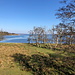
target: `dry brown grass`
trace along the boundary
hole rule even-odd
[[[32,50],[31,52],[30,47],[27,47],[29,46],[21,43],[0,43],[0,75],[15,75],[13,74],[18,75],[22,75],[20,74],[24,75],[26,73],[26,74],[27,75],[30,73],[27,74],[27,72],[22,72],[21,72],[19,68],[18,70],[18,68],[13,60],[13,59],[12,55],[16,53],[26,54],[27,55],[31,54]],[[30,74],[30,75],[31,75],[32,74]]]
[[[31,75],[31,73],[30,72],[22,71],[20,69],[13,60],[15,59],[12,57],[12,56],[17,53],[18,55],[19,53],[25,55],[30,56],[34,54],[40,54],[45,56],[46,55],[50,53],[51,54],[55,54],[53,55],[58,54],[59,54],[63,55],[64,57],[65,52],[64,54],[60,54],[63,52],[60,50],[61,51],[57,50],[54,50],[43,48],[36,47],[32,45],[28,44],[18,43],[0,43],[0,75]],[[70,55],[74,56],[74,53],[75,51],[74,51],[75,45],[70,45],[72,46],[67,45],[64,45],[56,47],[60,49],[63,49],[64,47],[67,51],[68,52],[69,50],[69,56]],[[67,48],[69,47],[70,48],[68,51],[68,49],[65,48]],[[67,53],[66,57],[68,54],[68,53]],[[73,51],[73,54],[70,53],[72,53]],[[72,49],[74,50],[71,50]]]
[[[13,58],[11,56],[16,53],[26,54],[26,55],[30,53],[28,52],[30,51],[26,50],[25,45],[21,44],[11,44],[3,43],[1,44],[0,45],[0,67],[2,68],[6,68],[7,67],[13,66],[13,61],[12,62]],[[12,64],[12,65],[11,65],[11,64]],[[10,65],[10,66],[9,66],[9,65]]]
[[[43,51],[43,49],[38,50],[40,49],[32,46],[33,45],[19,43],[0,43],[0,67],[4,69],[4,68],[8,68],[16,66],[15,65],[13,61],[13,58],[11,56],[17,53],[28,55],[28,56],[33,54],[38,53],[41,51],[41,53],[45,53]],[[46,51],[46,50],[45,49],[45,51]],[[48,52],[48,51],[47,50],[47,52]]]

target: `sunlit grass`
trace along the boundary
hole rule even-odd
[[[63,45],[62,47],[58,46],[60,47],[56,47],[58,48],[55,50],[43,48],[41,47],[37,47],[30,44],[18,43],[0,43],[0,75],[32,75],[31,71],[24,71],[20,70],[19,66],[14,62],[14,58],[12,56],[17,53],[18,55],[19,53],[25,55],[32,57],[31,56],[35,54],[46,56],[49,56],[50,53],[50,57],[51,56],[55,58],[70,57],[75,57],[75,53],[74,55],[73,51],[69,51],[67,50],[63,51],[61,48],[65,47],[64,48],[66,47],[64,46],[70,47],[67,45]],[[72,48],[75,46],[74,44]],[[56,50],[58,49],[60,49],[60,50]]]
[[[29,55],[29,56],[33,54],[39,54],[39,53],[43,54],[50,53],[54,53],[54,52],[47,49],[39,48],[33,46],[28,44],[16,43],[15,44],[11,43],[0,43],[0,75],[22,75],[20,74],[24,75],[28,75],[31,74],[31,73],[23,71],[22,71],[17,67],[16,66],[14,62],[13,63],[13,58],[11,56],[16,53],[19,53]]]

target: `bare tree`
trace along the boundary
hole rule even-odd
[[[75,0],[64,0],[62,1],[65,5],[63,7],[59,8],[57,13],[56,14],[57,18],[59,18],[63,21],[68,21],[66,22],[70,21],[74,21],[75,19]]]
[[[49,38],[50,43],[56,43],[55,32],[55,27],[53,25],[53,28],[48,30],[49,34],[49,36],[52,38]]]
[[[35,42],[37,46],[38,43],[43,43],[47,42],[47,37],[46,33],[45,28],[39,27],[34,27],[32,31],[31,30],[29,34],[31,35],[29,35],[30,39],[31,40]]]
[[[65,24],[66,28],[63,30],[67,32],[63,33],[64,34],[66,35],[66,41],[68,44],[72,44],[75,39],[74,36],[75,38],[75,0],[62,0],[64,1],[60,1],[65,4],[63,7],[59,8],[57,13],[56,14],[57,18],[60,18],[63,23]]]

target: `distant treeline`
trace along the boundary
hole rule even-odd
[[[7,31],[0,30],[0,40],[3,40],[5,38],[2,36],[7,35],[18,35],[18,34],[6,32]]]
[[[0,35],[17,35],[19,34],[11,33],[4,31],[1,30],[0,33]]]

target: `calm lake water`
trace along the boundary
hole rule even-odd
[[[29,34],[22,34],[20,35],[8,35],[4,36],[4,39],[0,41],[0,43],[28,43],[27,38],[28,40]],[[52,35],[47,35],[48,37],[48,39],[52,39]],[[54,43],[49,41],[48,41],[47,43]],[[31,41],[31,43],[36,43],[33,41]],[[65,41],[61,42],[64,43],[65,43]],[[74,42],[74,44],[75,44],[75,43]]]
[[[4,39],[0,41],[0,43],[28,43],[27,38],[28,40],[29,34],[25,34],[23,35],[8,35],[4,36]],[[36,43],[33,41],[31,41],[31,43]],[[51,37],[50,35],[50,38],[48,34],[48,36],[50,39]]]
[[[4,39],[0,41],[2,43],[28,43],[27,39],[29,35],[27,34],[23,34],[25,35],[8,35],[4,36]]]

